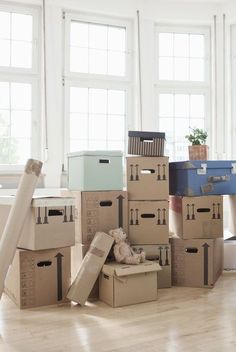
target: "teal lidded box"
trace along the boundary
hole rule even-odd
[[[123,168],[122,155],[123,155],[121,151],[95,151],[85,151],[69,153],[68,156],[68,186],[69,190],[91,191],[110,190],[123,190]]]

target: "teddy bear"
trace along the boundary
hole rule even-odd
[[[137,264],[141,263],[145,261],[145,252],[143,251],[140,253],[135,253],[131,246],[130,245],[127,240],[127,235],[124,233],[122,228],[118,228],[109,231],[109,235],[113,237],[115,241],[115,244],[113,249],[115,258],[118,263],[133,264]]]

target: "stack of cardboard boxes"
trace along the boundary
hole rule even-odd
[[[222,272],[223,264],[223,199],[222,192],[227,193],[226,189],[222,190],[218,188],[226,185],[222,175],[227,175],[226,170],[222,170],[217,161],[187,161],[185,162],[176,162],[170,163],[170,231],[177,236],[171,239],[172,249],[172,281],[173,285],[181,286],[202,287],[213,287],[216,281]]]
[[[21,231],[21,235],[13,262],[9,270],[5,283],[5,293],[21,308],[27,308],[53,304],[61,303],[66,301],[66,294],[70,286],[71,274],[71,262],[70,247],[74,245],[75,241],[74,216],[74,199],[61,197],[45,198],[34,198]],[[14,201],[14,197],[0,197],[0,233],[2,234],[11,207]]]
[[[164,133],[154,132],[145,132],[129,131],[129,148],[128,153],[133,156],[128,156],[126,161],[127,185],[129,204],[129,240],[135,250],[138,251],[144,250],[146,254],[147,259],[158,261],[162,269],[158,274],[158,288],[165,288],[171,286],[171,251],[169,241],[169,172],[168,157],[164,157],[164,143],[165,137]]]

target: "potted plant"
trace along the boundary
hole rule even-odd
[[[190,134],[185,136],[185,137],[191,144],[192,145],[188,146],[189,154],[189,160],[207,160],[208,158],[209,147],[206,144],[207,136],[208,138],[208,133],[202,129],[196,128],[191,128],[191,132]]]

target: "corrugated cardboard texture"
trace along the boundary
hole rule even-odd
[[[169,176],[168,157],[127,157],[126,161],[127,169],[127,188],[129,195],[129,200],[168,200],[169,194]]]
[[[223,237],[223,196],[210,196],[192,197],[170,196],[170,231],[184,239],[197,238],[214,238]]]
[[[70,285],[71,273],[71,264],[70,247],[55,249],[40,251],[17,250],[16,254],[6,280],[5,285],[5,291],[10,298],[21,308],[26,308],[44,306],[66,302],[66,294]]]
[[[84,305],[98,277],[102,267],[108,255],[114,241],[112,237],[102,232],[98,232],[95,236],[88,251],[83,259],[78,271],[76,278],[72,284],[67,295],[67,298],[80,304],[80,305]]]
[[[132,245],[132,247],[135,251],[139,253],[143,250],[146,254],[146,259],[156,261],[161,266],[162,270],[157,273],[157,277],[158,287],[159,289],[163,288],[167,288],[171,287],[171,245],[169,244],[166,244],[162,245]]]
[[[131,244],[161,244],[159,243],[168,244],[169,242],[168,238],[169,234],[169,206],[168,201],[129,201],[129,240]]]
[[[176,286],[205,287],[213,287],[216,281],[221,274],[223,269],[223,239],[219,238],[215,239],[193,239],[189,240],[177,239],[171,239],[172,253],[172,284]]]
[[[111,191],[91,192],[69,191],[65,190],[61,192],[63,196],[74,196],[76,203],[76,211],[77,215],[75,231],[76,231],[76,241],[85,244],[90,244],[96,232],[101,231],[107,233],[111,229],[122,227],[127,234],[128,230],[128,196],[126,191]]]
[[[99,280],[99,298],[104,302],[114,307],[118,307],[133,304],[141,303],[158,299],[157,298],[157,272],[160,268],[156,263],[152,263],[153,269],[155,271],[149,271],[145,272],[145,263],[133,266],[128,266],[123,264],[111,263],[104,266],[100,275]],[[120,276],[116,275],[116,270],[120,274],[123,267],[125,267],[125,275]],[[140,266],[140,273],[138,273],[138,270]],[[146,267],[146,269],[150,270],[150,267]]]

